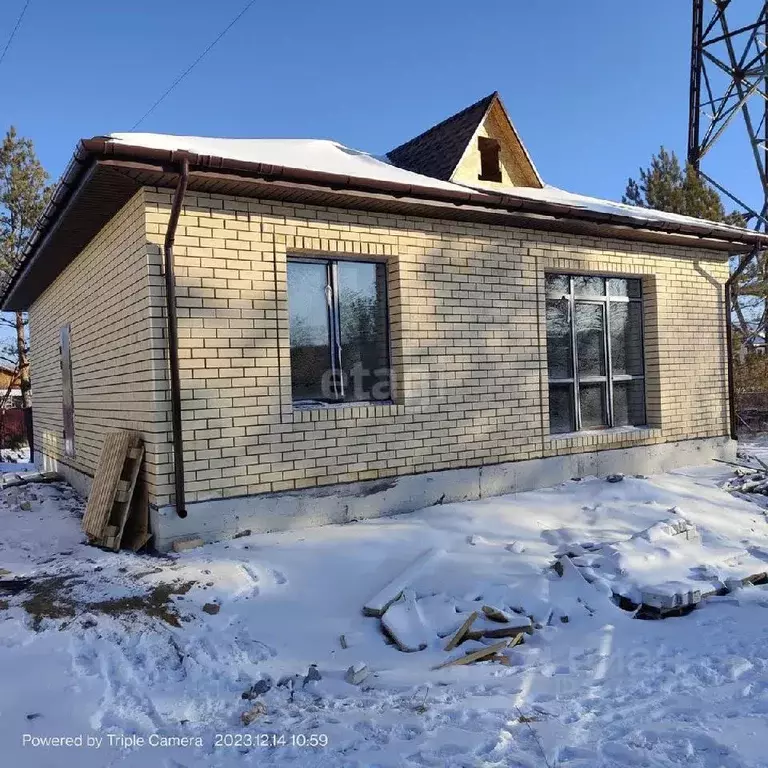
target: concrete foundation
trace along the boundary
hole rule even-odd
[[[71,486],[81,495],[87,498],[90,493],[92,482],[92,477],[68,465],[42,453],[41,451],[36,451],[34,459],[34,464],[40,471],[53,472],[57,472],[62,475]]]
[[[189,504],[187,518],[178,518],[173,507],[149,508],[155,548],[167,551],[176,538],[199,538],[209,541],[230,537],[247,529],[254,533],[278,531],[360,520],[403,513],[438,504],[465,501],[552,486],[574,477],[603,476],[618,472],[629,474],[652,474],[686,466],[700,465],[714,458],[734,460],[737,443],[726,437],[674,442],[614,450],[587,452],[554,457],[413,475],[297,491],[203,501]],[[63,466],[58,469],[70,480]]]

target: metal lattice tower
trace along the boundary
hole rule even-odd
[[[693,0],[693,12],[688,146],[688,162],[694,166],[700,175],[738,206],[754,229],[768,231],[768,3],[755,0]],[[738,130],[745,131],[750,147],[743,160],[750,166],[749,155],[753,158],[758,184],[758,194],[748,194],[714,178],[709,171],[713,148],[726,140],[733,142],[738,136]]]

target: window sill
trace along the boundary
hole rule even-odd
[[[545,437],[552,443],[577,444],[580,440],[585,444],[594,444],[630,441],[641,441],[660,437],[662,433],[661,429],[648,426],[636,427],[622,427],[555,434],[551,434]]]
[[[301,422],[333,421],[343,419],[362,419],[403,415],[405,411],[404,406],[388,401],[373,403],[364,400],[363,402],[355,402],[333,403],[328,404],[320,403],[294,404],[291,416],[294,423]]]

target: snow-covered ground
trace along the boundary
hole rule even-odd
[[[749,768],[768,765],[768,587],[752,586],[705,599],[688,616],[646,622],[615,606],[611,591],[633,599],[646,592],[707,594],[768,567],[768,528],[762,509],[717,487],[732,472],[722,464],[612,483],[590,477],[547,490],[468,503],[439,506],[394,518],[280,534],[248,536],[170,556],[107,553],[84,544],[80,528],[82,501],[66,484],[26,485],[0,492],[0,580],[31,579],[17,594],[0,592],[0,764],[17,767],[200,768],[204,766],[516,766]],[[506,655],[510,666],[495,662],[432,669],[481,645],[474,639],[446,653],[446,636],[473,610],[487,604],[532,616],[541,626]],[[378,619],[363,616],[361,607],[421,554],[435,548],[436,555],[411,585],[428,648],[406,654],[384,641]],[[343,681],[347,668],[365,662],[371,673],[359,686]],[[566,551],[575,557],[562,578],[550,566]],[[39,746],[33,739],[73,738],[73,745]],[[240,715],[256,705],[255,721],[244,727]],[[241,696],[255,684],[266,690],[248,701]],[[321,679],[304,681],[313,663]]]

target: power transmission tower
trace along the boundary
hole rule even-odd
[[[688,161],[702,177],[739,207],[749,225],[758,230],[768,231],[768,3],[755,0],[693,0],[688,155]],[[757,184],[752,183],[742,189],[736,189],[713,176],[710,170],[713,147],[726,141],[733,147],[738,130],[742,131],[743,142],[749,141],[749,151],[744,155],[745,173],[752,163],[748,156],[753,158]]]

